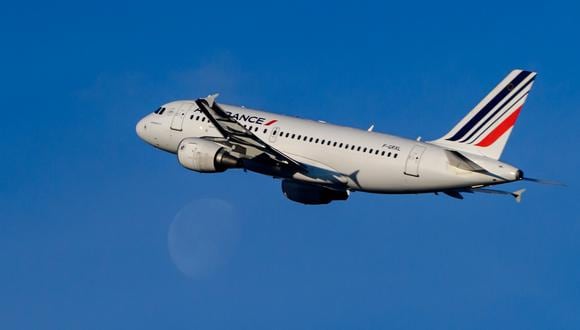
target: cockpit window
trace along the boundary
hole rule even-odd
[[[153,112],[156,114],[160,113],[158,112],[163,108],[160,107],[158,108],[156,108],[158,109]]]
[[[165,112],[166,108],[162,107],[161,107],[159,112],[157,113],[161,115]]]

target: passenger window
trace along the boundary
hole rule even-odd
[[[194,116],[195,115],[191,115],[190,118],[190,120],[193,120]]]
[[[397,158],[398,154],[396,152],[393,157],[393,158]]]
[[[363,152],[366,152],[367,150],[366,146],[364,149],[363,147]]]
[[[339,148],[342,148],[343,144],[344,143],[340,143],[339,146]]]
[[[317,144],[319,141],[318,137],[317,139],[316,137],[315,143]]]
[[[375,155],[378,155],[379,154],[379,150],[377,150],[379,149],[375,150]]]
[[[294,139],[296,135],[294,134],[292,134],[291,138]]]
[[[265,135],[267,133],[267,129],[264,129],[263,132]]]
[[[384,156],[385,155],[385,151],[382,151],[381,154],[381,156]]]
[[[199,121],[200,117],[201,116],[197,116],[195,120],[198,121]]]

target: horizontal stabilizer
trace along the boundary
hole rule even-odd
[[[525,191],[525,189],[521,189],[513,192],[492,189],[482,188],[475,188],[471,189],[462,189],[443,191],[443,193],[453,198],[458,199],[465,199],[461,193],[483,193],[501,195],[508,195],[514,197],[517,203],[521,202],[522,195]]]
[[[522,189],[512,192],[500,190],[491,189],[483,188],[478,188],[476,189],[471,189],[472,192],[476,192],[492,194],[507,195],[514,197],[517,203],[521,202],[522,195],[526,190],[527,189]]]

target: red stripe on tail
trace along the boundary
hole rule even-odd
[[[508,117],[489,134],[480,142],[475,146],[486,147],[491,145],[498,139],[508,130],[513,127],[515,123],[522,108],[522,105]]]

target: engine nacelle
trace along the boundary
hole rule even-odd
[[[292,180],[282,180],[282,191],[287,198],[293,201],[304,204],[327,204],[335,200],[346,200],[349,195],[347,190],[335,190],[316,185],[301,182]]]
[[[182,141],[179,146],[177,152],[179,163],[186,168],[194,171],[208,173],[222,172],[229,168],[238,167],[238,159],[229,154],[222,146],[212,141],[205,140],[200,138],[187,138]]]

